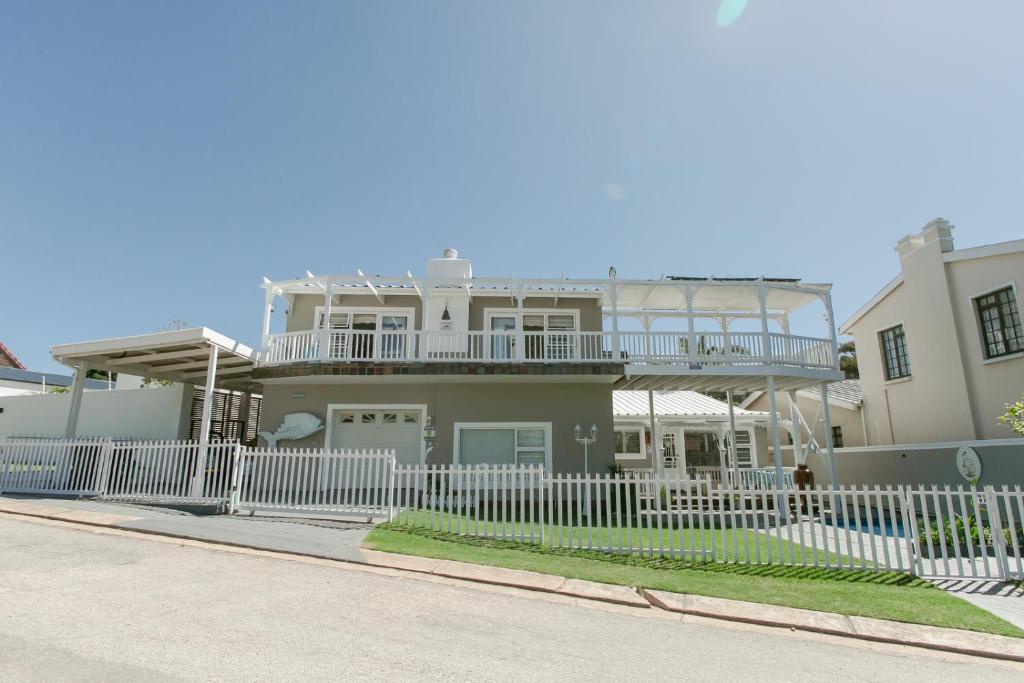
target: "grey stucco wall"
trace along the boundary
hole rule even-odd
[[[554,472],[579,472],[583,470],[582,447],[575,442],[572,428],[578,423],[587,428],[592,424],[598,425],[600,439],[589,448],[590,472],[605,472],[614,458],[611,436],[613,428],[611,384],[590,383],[435,383],[379,384],[269,384],[264,386],[261,429],[273,432],[287,413],[310,412],[324,419],[328,404],[382,404],[403,405],[424,404],[436,430],[436,439],[429,463],[451,463],[453,452],[454,422],[552,422],[552,463]],[[325,430],[306,439],[282,442],[281,447],[323,447]],[[293,394],[302,394],[301,398],[293,398]]]
[[[839,485],[908,485],[931,484],[955,486],[968,485],[956,467],[955,458],[958,446],[915,448],[897,445],[881,448],[852,448],[835,450]],[[1024,441],[1017,444],[972,445],[982,461],[982,475],[979,485],[1019,485],[1024,483]],[[827,456],[823,451],[808,458],[808,464],[815,474],[816,483],[829,484]],[[783,446],[782,450],[784,464],[791,467],[794,462],[792,448]]]

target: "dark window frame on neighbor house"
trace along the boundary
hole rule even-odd
[[[1019,311],[1013,286],[1009,285],[974,298],[973,300],[978,322],[983,354],[986,360],[1012,355],[1024,352],[1024,334],[1022,330]]]
[[[894,380],[912,376],[904,324],[901,323],[880,331],[879,337],[886,380]]]
[[[842,430],[842,426],[837,425],[831,427],[832,436],[833,444],[834,448],[840,448],[844,447],[844,443]]]

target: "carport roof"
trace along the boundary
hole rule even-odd
[[[87,363],[89,368],[200,385],[206,382],[211,347],[218,347],[217,372],[215,382],[217,387],[244,391],[259,390],[251,378],[257,353],[251,348],[217,332],[204,327],[198,327],[157,333],[59,345],[51,349],[51,356],[60,363],[74,367]]]

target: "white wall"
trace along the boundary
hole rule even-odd
[[[183,407],[188,410],[186,398],[191,399],[191,385],[176,384],[172,387],[111,391],[87,391],[83,393],[78,429],[78,436],[99,436],[132,437],[140,439],[176,439],[181,437]],[[15,396],[0,396],[0,438],[12,435],[63,436],[70,404],[71,393]]]

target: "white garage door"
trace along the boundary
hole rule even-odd
[[[421,455],[421,412],[417,410],[374,408],[336,411],[333,416],[335,423],[332,430],[331,447],[336,448],[386,448],[395,450],[397,463],[407,465],[419,465]]]

